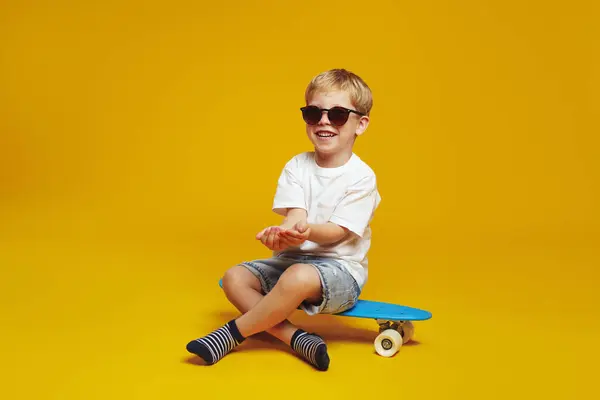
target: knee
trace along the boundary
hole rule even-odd
[[[321,284],[319,274],[313,266],[304,264],[294,264],[287,269],[280,277],[278,284],[283,292],[296,293],[305,293],[309,294],[321,289]]]
[[[241,287],[256,287],[257,285],[260,290],[260,283],[256,277],[246,268],[240,265],[237,265],[227,270],[224,275],[222,279],[223,289],[227,292],[234,290]]]

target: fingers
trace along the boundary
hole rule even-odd
[[[268,229],[264,236],[263,243],[266,246],[271,249],[272,249],[273,236],[273,232],[272,227]]]
[[[274,250],[279,251],[281,251],[294,246],[294,244],[292,243],[282,235],[279,235],[279,246]]]
[[[268,236],[270,229],[270,227],[267,227],[257,234],[257,239],[262,241],[261,242],[264,244],[266,239]]]
[[[257,240],[261,240],[267,231],[270,227],[269,227],[262,229],[258,234],[257,232],[256,238]]]
[[[271,227],[270,227],[266,229],[264,233],[260,239],[262,244],[272,250],[272,245],[269,245],[269,240],[272,236],[272,231]]]
[[[276,251],[280,251],[290,247],[295,247],[301,245],[307,239],[309,231],[306,225],[299,227],[304,230],[301,232],[295,229],[284,229],[278,226],[271,226],[263,229],[256,235],[256,239],[261,241],[261,243],[271,250]]]
[[[281,238],[287,242],[291,246],[298,246],[302,244],[306,239],[296,232],[290,231],[285,231],[280,234]]]
[[[295,226],[296,230],[300,233],[304,233],[307,230],[308,226],[304,221],[298,221]]]
[[[311,231],[310,227],[307,225],[303,227],[302,226],[303,231],[295,230],[287,230],[286,233],[291,237],[302,240],[308,240]]]
[[[275,246],[278,245],[280,228],[276,226],[274,226],[269,229],[268,235],[265,242],[264,243],[269,249],[274,250],[275,250]]]
[[[284,237],[298,239],[303,239],[304,237],[305,236],[301,233],[297,231],[293,230],[286,230],[281,233]]]
[[[275,232],[272,236],[272,249],[277,251],[280,250],[280,237],[279,232]]]
[[[258,233],[257,232],[256,239],[259,240],[260,240],[264,242],[272,231],[276,228],[278,229],[278,227],[274,226],[270,226],[265,228]]]

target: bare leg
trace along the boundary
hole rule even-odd
[[[305,300],[312,302],[320,301],[322,295],[320,277],[315,268],[309,265],[299,264],[293,264],[282,274],[274,288],[248,311],[236,320],[236,324],[241,334],[245,337],[271,329],[282,323]]]
[[[246,313],[262,300],[264,296],[262,293],[261,284],[257,277],[245,267],[238,265],[228,270],[223,277],[223,288],[228,299],[242,314]],[[266,330],[266,332],[277,338],[290,346],[292,335],[299,329],[287,319]]]
[[[250,336],[260,332],[266,331],[290,345],[292,349],[320,370],[328,370],[329,358],[326,345],[320,336],[305,332],[289,322],[286,318],[305,300],[314,303],[321,301],[322,294],[319,274],[313,266],[301,264],[294,264],[283,273],[275,286],[267,295],[263,296],[260,291],[260,284],[251,272],[240,266],[230,269],[223,280],[223,286],[230,301],[244,314],[204,337],[193,340],[186,346],[187,350],[201,357],[209,364],[214,364]]]

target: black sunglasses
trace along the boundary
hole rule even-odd
[[[327,112],[328,119],[334,126],[341,126],[345,124],[349,118],[349,113],[355,113],[361,116],[365,116],[365,114],[358,111],[339,106],[328,109],[320,108],[316,106],[306,106],[301,108],[303,118],[306,123],[310,125],[315,125],[319,123],[322,117],[323,111]]]

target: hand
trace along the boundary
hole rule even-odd
[[[286,229],[280,232],[280,240],[292,247],[300,246],[303,243],[309,238],[310,234],[310,228],[306,222],[302,221],[296,223],[292,229]]]
[[[291,247],[295,247],[300,245],[309,238],[310,229],[306,223],[299,222],[290,229],[287,229],[282,226],[271,226],[264,229],[256,235],[256,239],[261,241],[268,249],[275,251],[281,251]]]
[[[256,235],[256,239],[261,241],[265,246],[271,250],[276,251],[280,251],[288,247],[285,243],[281,241],[280,234],[282,228],[278,226],[271,226],[264,229]]]

